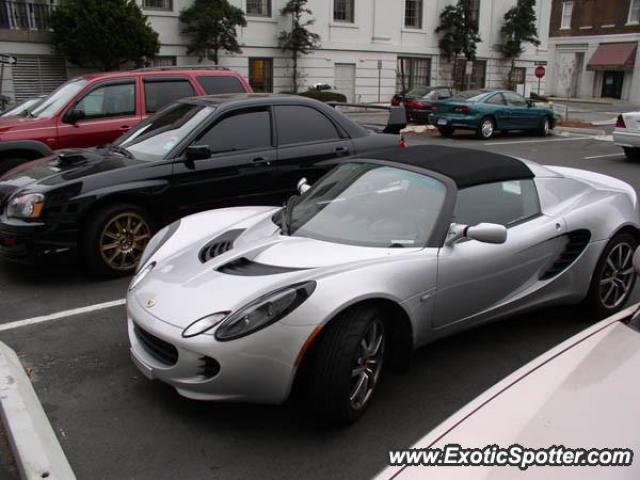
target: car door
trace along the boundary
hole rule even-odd
[[[284,192],[293,193],[299,178],[306,177],[311,184],[325,173],[330,167],[317,165],[321,161],[348,156],[354,153],[354,146],[352,140],[327,116],[319,110],[307,105],[275,105],[274,109],[278,148],[277,177],[276,181],[280,189]]]
[[[58,132],[58,148],[86,148],[111,143],[141,120],[141,115],[137,108],[136,93],[136,83],[134,78],[127,78],[98,84],[83,94],[69,106],[61,117],[57,126]],[[70,120],[71,111],[81,111],[84,117],[74,121]]]
[[[274,142],[270,107],[236,109],[223,112],[213,120],[211,126],[203,131],[192,143],[192,145],[207,145],[212,153],[209,158],[198,160],[191,162],[179,158],[174,164],[172,183],[172,200],[176,208],[184,214],[213,208],[242,205],[277,205],[281,199],[273,196],[272,165],[277,157]]]
[[[469,239],[442,247],[439,252],[436,302],[433,324],[436,329],[458,322],[489,317],[501,308],[515,302],[535,284],[561,254],[567,242],[564,221],[541,214],[534,180],[520,180],[494,183],[470,187],[459,191],[453,221],[460,224],[473,225],[484,222],[502,224],[508,228],[507,239],[504,244],[491,244]]]
[[[531,108],[525,98],[514,92],[504,92],[504,95],[510,108],[511,109],[515,127],[519,129],[529,129],[537,127],[539,122],[539,117],[534,108]]]
[[[511,109],[502,93],[499,92],[487,98],[484,102],[489,108],[489,112],[495,116],[497,124],[497,128],[501,130],[506,130],[516,128],[515,125]]]

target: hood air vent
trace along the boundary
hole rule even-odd
[[[199,258],[202,263],[204,263],[232,249],[234,241],[246,230],[243,229],[236,229],[232,230],[229,230],[207,243],[201,250],[199,254]]]
[[[301,268],[291,268],[267,265],[255,262],[243,257],[242,257],[228,263],[218,268],[218,272],[230,275],[245,276],[263,276],[288,273],[307,269]]]
[[[543,273],[540,277],[541,280],[546,280],[554,277],[558,275],[568,268],[580,255],[584,251],[590,240],[591,236],[589,230],[576,230],[565,235],[567,238],[567,243],[563,251],[547,271]]]

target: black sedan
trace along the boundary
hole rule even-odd
[[[418,123],[429,123],[429,119],[435,104],[439,101],[443,101],[449,99],[453,94],[453,90],[448,87],[440,87],[421,86],[411,89],[407,94],[395,94],[390,103],[394,106],[404,105],[406,109],[408,117],[411,121]]]
[[[96,149],[66,150],[19,166],[0,179],[0,257],[18,261],[31,261],[62,252],[76,251],[88,267],[101,274],[126,274],[134,271],[145,246],[157,229],[185,215],[212,208],[247,205],[278,205],[294,192],[301,176],[312,182],[327,171],[331,162],[320,162],[380,148],[399,146],[399,135],[372,133],[323,103],[302,97],[249,94],[234,94],[181,100],[148,119],[129,132],[115,144]]]

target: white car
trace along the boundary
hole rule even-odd
[[[469,327],[536,307],[585,302],[592,312],[605,316],[624,307],[635,282],[631,260],[640,235],[636,193],[629,185],[617,179],[577,169],[542,166],[495,153],[432,145],[374,152],[343,161],[309,189],[300,184],[301,197],[292,197],[285,208],[241,207],[216,210],[187,217],[159,232],[149,243],[128,294],[129,335],[134,362],[148,377],[162,380],[187,397],[204,400],[282,403],[299,380],[309,395],[308,406],[332,420],[353,421],[362,414],[378,385],[382,363],[405,366],[414,348]]]
[[[636,112],[631,112],[623,113],[618,116],[613,135],[613,139],[616,145],[622,147],[627,158],[634,160],[640,160],[640,111]]]

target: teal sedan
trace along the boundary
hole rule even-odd
[[[535,131],[538,135],[546,136],[554,126],[554,115],[552,110],[548,108],[536,107],[533,102],[514,92],[506,90],[469,90],[457,94],[446,101],[435,104],[432,122],[443,136],[451,136],[456,129],[474,130],[480,139],[489,139],[498,131],[502,132],[515,130],[522,131]]]

